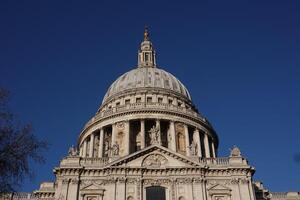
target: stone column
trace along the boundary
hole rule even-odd
[[[198,129],[195,129],[194,132],[193,137],[195,144],[196,142],[197,148],[197,156],[201,157],[202,155],[201,149],[200,134]]]
[[[190,151],[189,146],[190,146],[189,142],[189,138],[188,127],[185,123],[184,126],[185,137],[186,149],[186,155],[189,156],[190,156]]]
[[[83,145],[80,145],[79,150],[80,148],[79,156],[81,156],[82,158],[83,154]]]
[[[89,157],[93,157],[94,142],[94,133],[91,133],[90,138],[90,146],[89,153]]]
[[[116,124],[112,124],[112,139],[111,142],[112,140],[111,144],[111,148],[115,143],[116,145]]]
[[[129,121],[125,121],[125,135],[124,150],[125,150],[124,155],[128,155],[130,152],[130,121],[128,120]]]
[[[210,152],[209,145],[208,136],[206,132],[205,131],[204,137],[204,141],[205,151],[205,155],[206,153],[205,157],[208,158],[210,157]]]
[[[100,130],[99,145],[99,150],[98,155],[99,159],[101,157],[103,157],[103,153],[104,143],[104,130],[102,127]]]
[[[86,137],[83,143],[83,157],[86,157],[87,153],[87,140]]]
[[[175,123],[174,121],[170,121],[169,130],[168,139],[170,142],[170,144],[169,148],[174,151],[176,152],[176,140],[175,127]]]
[[[200,155],[199,153],[200,157],[205,157],[204,153],[205,155],[204,151],[205,153],[205,149],[202,149],[202,145],[201,147],[202,141],[204,138],[202,138],[202,135],[200,131],[198,129],[199,135],[199,141]]]
[[[160,125],[160,120],[158,119],[156,119],[156,126],[158,129],[160,134],[160,138],[159,136],[158,141],[159,145],[162,145],[161,138]]]
[[[213,140],[211,144],[212,146],[212,154],[214,158],[216,157],[215,148],[215,146]]]
[[[145,120],[143,119],[140,120],[140,125],[141,139],[141,149],[145,148],[146,144],[145,146]]]

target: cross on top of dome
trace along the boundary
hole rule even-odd
[[[138,54],[138,67],[149,67],[151,68],[156,67],[156,62],[155,51],[153,48],[152,42],[150,41],[149,34],[150,36],[149,32],[148,27],[145,27],[144,34],[144,39],[142,43],[141,44]]]

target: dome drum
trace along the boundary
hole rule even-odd
[[[164,89],[158,88],[134,88],[132,89],[128,89],[113,95],[107,98],[102,104],[98,111],[98,112],[102,110],[108,109],[110,107],[116,106],[125,105],[127,99],[128,101],[129,99],[129,103],[142,103],[146,102],[147,98],[145,97],[151,97],[151,101],[153,102],[166,103],[174,105],[178,105],[182,107],[186,106],[191,108],[196,109],[191,100],[182,95],[172,91]]]
[[[112,120],[114,123],[107,124],[95,129],[92,129],[86,133],[79,143],[80,156],[94,158],[107,158],[122,157],[133,153],[152,145],[160,145],[181,154],[192,157],[216,157],[216,154],[218,142],[217,138],[215,138],[213,133],[209,132],[203,127],[199,128],[187,123],[183,123],[182,120],[176,121],[171,120],[166,117],[163,118],[155,117],[155,115],[149,116],[146,118],[128,117],[132,119],[128,120],[128,119],[121,121]]]

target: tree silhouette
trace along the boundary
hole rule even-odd
[[[47,148],[47,143],[36,138],[33,133],[31,124],[19,125],[19,123],[16,119],[15,115],[10,112],[7,104],[9,100],[9,92],[1,87],[0,90],[0,197],[2,193],[3,194],[13,192],[20,186],[25,177],[32,177],[33,173],[29,166],[30,161],[41,163],[45,162],[41,152]]]

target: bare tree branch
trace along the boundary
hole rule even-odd
[[[30,177],[34,175],[29,165],[30,160],[39,163],[44,163],[44,158],[41,153],[48,147],[47,143],[38,139],[33,133],[32,127],[29,123],[23,126],[19,126],[16,122],[15,116],[10,112],[7,105],[9,98],[9,92],[1,87],[0,90],[0,194],[11,192],[15,191],[21,184],[25,177]]]

